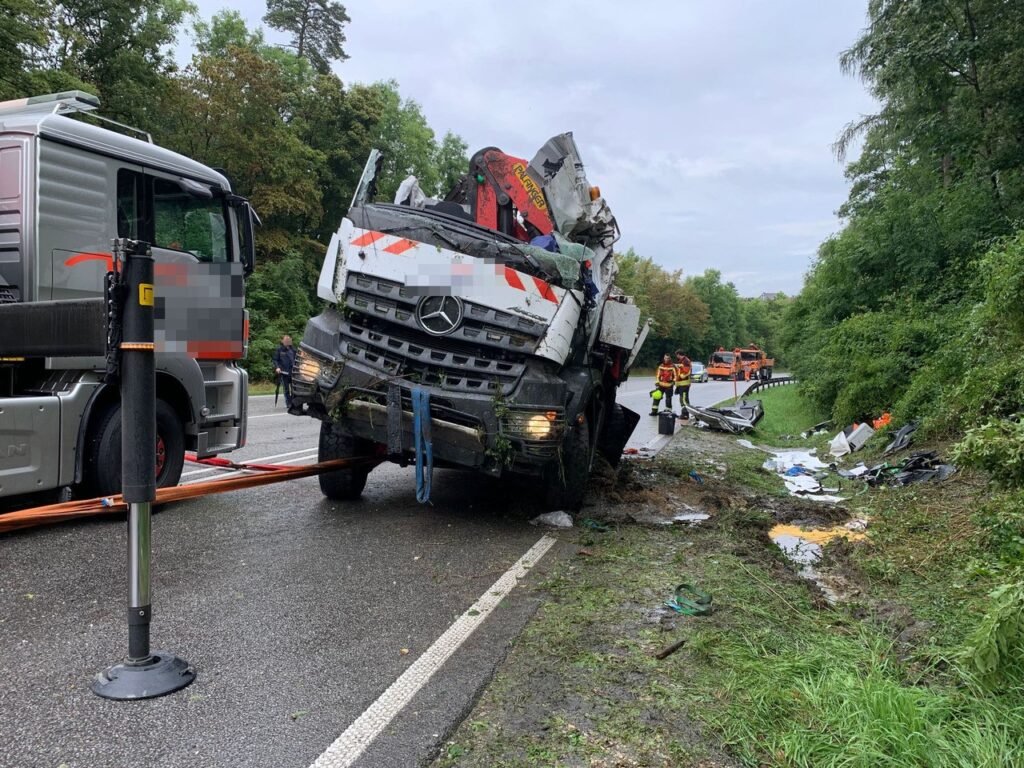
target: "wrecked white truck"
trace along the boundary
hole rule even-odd
[[[598,188],[589,185],[571,133],[551,138],[530,163],[488,147],[472,157],[468,173],[443,202],[425,197],[412,176],[400,186],[394,203],[373,201],[382,156],[372,152],[349,211],[329,245],[317,291],[332,306],[308,322],[293,368],[293,412],[321,419],[319,460],[373,455],[403,464],[424,462],[423,440],[430,441],[427,459],[437,466],[469,469],[493,475],[540,478],[549,507],[578,507],[595,457],[600,452],[615,464],[639,417],[615,402],[617,386],[625,380],[648,332],[638,307],[613,287],[616,268],[612,248],[620,232]],[[356,466],[320,475],[321,489],[332,500],[360,497],[370,469]]]

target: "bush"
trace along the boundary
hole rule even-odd
[[[1005,487],[1024,487],[1024,420],[1018,417],[1013,419],[1003,420],[991,420],[978,427],[968,430],[965,436],[953,449],[952,460],[959,465],[986,470],[995,482]]]

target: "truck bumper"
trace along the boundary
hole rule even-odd
[[[311,320],[299,349],[292,380],[293,412],[337,423],[348,434],[387,446],[392,460],[404,461],[412,456],[413,436],[412,390],[419,385],[430,393],[433,455],[437,464],[472,469],[497,476],[508,472],[538,476],[557,461],[567,419],[567,382],[549,370],[551,364],[541,360],[528,361],[518,382],[506,393],[474,394],[410,382],[405,376],[379,371],[361,361],[340,357],[340,329],[345,319],[330,311]]]

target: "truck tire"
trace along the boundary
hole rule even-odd
[[[372,442],[350,436],[342,432],[333,422],[321,422],[318,452],[318,461],[322,462],[331,460],[364,456],[372,452],[373,446]],[[358,467],[325,472],[319,475],[319,482],[322,493],[328,499],[339,501],[357,500],[364,490],[370,468]]]
[[[629,435],[622,435],[628,430],[632,431],[624,409],[620,404],[613,404],[607,417],[597,444],[597,450],[609,463],[613,467],[617,467],[622,460],[622,451],[628,441]]]
[[[110,496],[121,492],[121,408],[119,403],[111,406],[99,416],[86,439],[83,473],[83,483],[87,493],[97,496]],[[171,406],[161,399],[156,399],[156,430],[157,434],[156,457],[156,486],[160,488],[176,486],[180,479],[184,461],[184,427],[178,415]]]
[[[562,447],[560,462],[552,470],[545,487],[545,506],[550,510],[578,509],[581,505],[589,477],[593,455],[590,434],[589,422],[585,421],[571,430]]]

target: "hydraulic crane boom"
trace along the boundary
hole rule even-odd
[[[488,147],[477,152],[470,160],[470,171],[447,199],[469,204],[472,217],[477,224],[505,233],[526,242],[539,235],[548,235],[553,231],[554,225],[542,187],[530,176],[528,160],[511,156],[494,147]],[[523,223],[516,216],[518,211]]]

